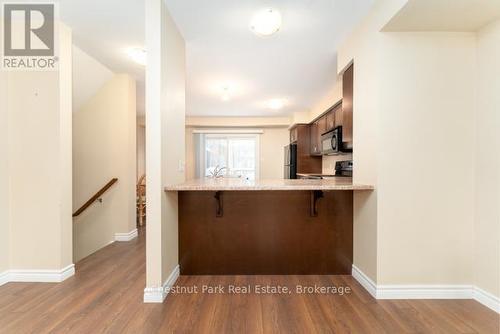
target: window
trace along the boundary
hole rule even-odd
[[[221,174],[227,177],[239,177],[251,179],[255,179],[259,177],[259,139],[258,135],[252,134],[205,134],[201,143],[201,151],[200,157],[202,161],[200,174],[206,177],[211,176],[216,167],[223,168]]]

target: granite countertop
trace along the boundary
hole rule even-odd
[[[268,191],[291,190],[354,190],[358,191],[375,189],[372,185],[353,184],[351,177],[341,177],[343,178],[323,179],[263,179],[251,181],[237,178],[220,178],[216,179],[210,178],[189,180],[180,184],[169,185],[165,187],[165,191],[255,191],[270,190]]]

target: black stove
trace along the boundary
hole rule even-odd
[[[335,176],[352,177],[353,165],[353,161],[351,160],[347,160],[343,161],[337,161],[335,164]]]

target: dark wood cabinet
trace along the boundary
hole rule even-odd
[[[334,129],[335,127],[335,109],[333,109],[329,111],[328,112],[326,115],[326,130],[327,132]]]
[[[181,275],[316,275],[350,274],[352,269],[353,247],[353,191],[325,191],[321,200],[317,201],[317,216],[310,217],[311,193],[307,191],[223,191],[223,216],[216,217],[216,202],[213,191],[181,191],[179,195],[179,259]]]
[[[318,121],[314,121],[310,126],[310,154],[313,155],[319,155],[320,153],[320,145],[319,130]]]
[[[353,65],[351,65],[344,71],[342,80],[343,90],[343,97],[341,102],[335,105],[310,124],[311,130],[311,156],[321,155],[321,135],[326,132],[330,131],[339,126],[342,126],[342,131],[343,149],[352,149],[353,139]]]
[[[347,146],[352,148],[353,136],[353,82],[354,68],[352,64],[344,71],[342,80],[343,90],[343,95],[342,106],[340,109],[336,118],[337,125],[342,125],[342,131],[343,141]]]
[[[331,131],[332,130],[338,126],[342,125],[340,119],[341,121],[342,114],[341,116],[342,110],[342,103],[338,103],[329,110],[326,116],[327,116],[327,131]]]
[[[342,125],[341,122],[341,116],[342,108],[342,104],[340,104],[336,106],[333,111],[334,117],[334,128]]]
[[[309,152],[310,156],[315,157],[321,156],[321,135],[339,126],[342,126],[342,137],[344,145],[344,149],[352,149],[353,137],[353,74],[354,76],[353,65],[351,65],[344,71],[342,80],[343,90],[343,100],[332,107],[311,123],[306,125],[309,132]],[[290,133],[291,142],[295,141],[298,134],[292,132],[294,128],[293,127]]]
[[[292,142],[297,144],[297,173],[321,173],[322,169],[322,161],[321,156],[312,156],[310,152],[311,146],[311,132],[314,129],[308,124],[295,124],[290,130],[290,138]]]
[[[327,115],[324,115],[318,119],[314,122],[310,124],[311,143],[310,154],[314,156],[321,155],[321,135],[328,131],[328,124]]]
[[[297,141],[298,133],[298,129],[299,128],[295,127],[291,129],[290,130],[290,143],[293,143]]]
[[[327,122],[326,115],[325,115],[318,119],[318,133],[319,137],[327,131]]]

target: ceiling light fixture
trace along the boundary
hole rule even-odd
[[[222,101],[224,101],[225,102],[230,100],[229,89],[229,87],[228,86],[224,86],[223,89],[223,93],[221,97]]]
[[[273,110],[277,110],[281,109],[285,106],[286,102],[285,100],[281,99],[270,99],[267,104],[268,108],[272,109]]]
[[[143,66],[146,66],[147,62],[147,51],[141,48],[131,48],[126,51],[126,52],[131,59],[137,63]]]
[[[277,32],[281,27],[282,21],[281,14],[277,10],[269,8],[256,13],[253,17],[250,22],[250,29],[256,34],[262,36],[269,36]]]

